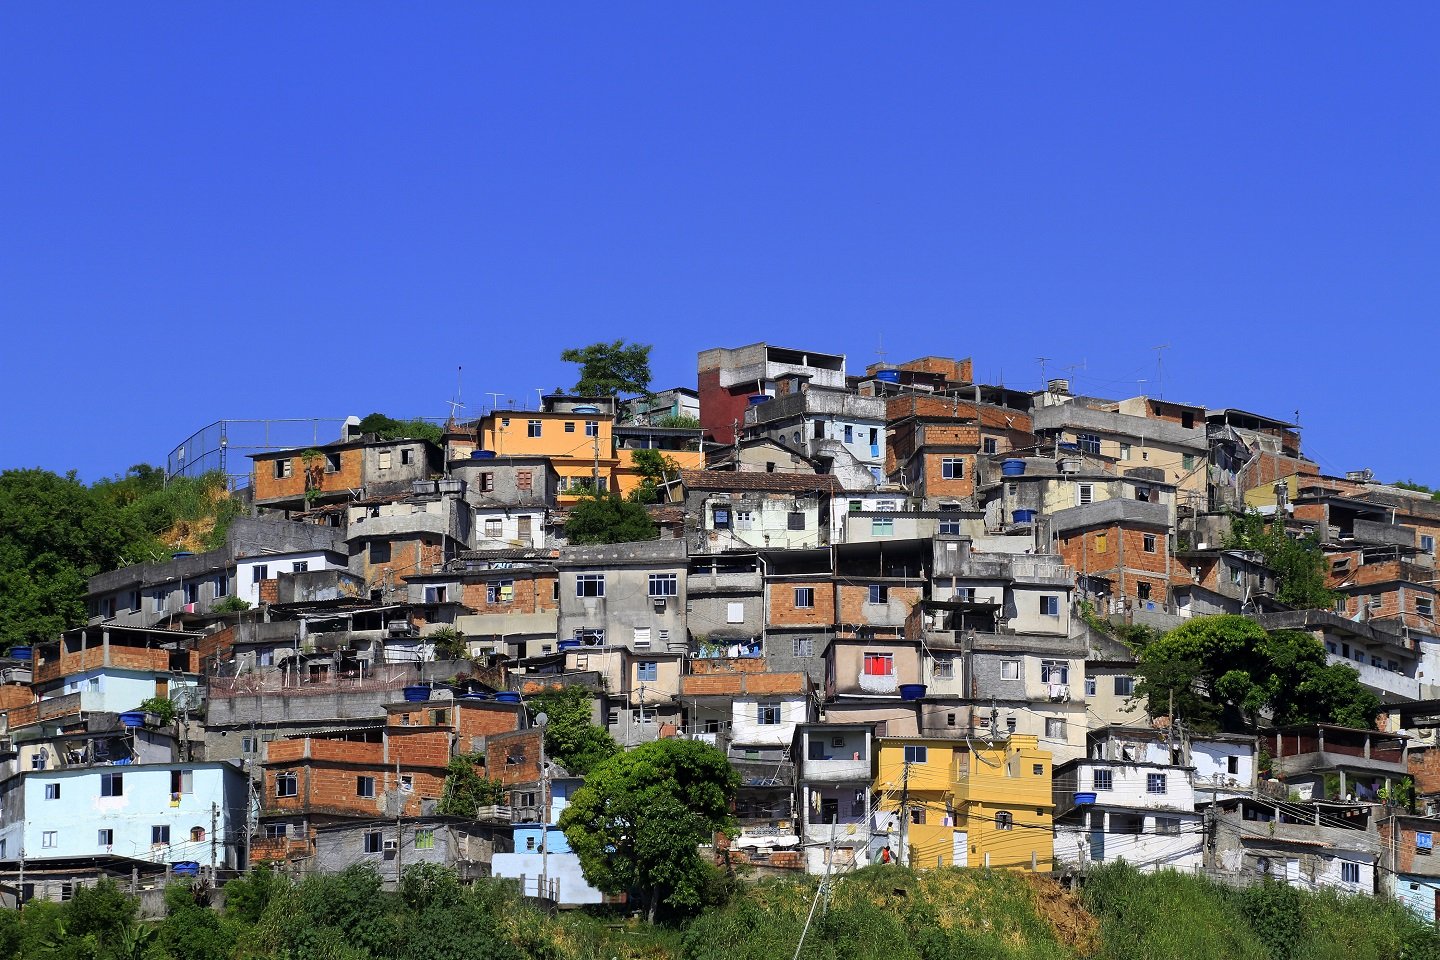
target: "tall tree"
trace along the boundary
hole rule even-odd
[[[649,364],[650,344],[626,343],[623,339],[612,342],[599,342],[583,347],[563,350],[561,360],[581,365],[580,377],[574,388],[576,393],[585,396],[614,396],[620,393],[648,394],[652,377]]]
[[[654,540],[658,538],[658,529],[642,504],[622,498],[616,493],[600,493],[592,491],[582,497],[571,509],[565,523],[566,538],[570,543],[579,545],[621,543]]]
[[[722,751],[698,741],[672,738],[652,742],[614,757],[594,769],[561,815],[560,825],[579,858],[586,880],[607,893],[634,892],[652,922],[661,904],[679,911],[699,906],[708,873],[696,847],[733,823],[730,807],[740,780]]]
[[[1261,554],[1267,566],[1274,572],[1277,583],[1276,599],[1287,606],[1304,609],[1325,609],[1333,605],[1336,595],[1327,588],[1326,579],[1328,568],[1323,551],[1314,535],[1296,538],[1287,534],[1283,523],[1269,522],[1257,512],[1249,511],[1233,517],[1231,533],[1222,541],[1227,548],[1253,550]]]

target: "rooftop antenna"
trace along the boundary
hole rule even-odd
[[[537,394],[537,411],[543,409],[544,388],[540,388],[534,388]]]
[[[1169,348],[1170,344],[1166,343],[1153,348],[1157,354],[1157,396],[1163,399],[1163,351]]]
[[[879,364],[883,366],[887,355],[883,343],[883,331],[878,334],[878,343],[876,353]]]
[[[460,411],[464,409],[461,400],[461,375],[462,367],[457,364],[457,387],[454,400],[447,402],[451,409],[450,419],[453,423],[458,424],[460,420]]]
[[[491,412],[493,413],[498,407],[498,400],[504,394],[497,392],[487,392],[486,395],[492,397]]]
[[[1047,385],[1046,364],[1053,358],[1043,357],[1037,357],[1037,362],[1039,363],[1042,376],[1042,387]]]

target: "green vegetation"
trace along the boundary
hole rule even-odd
[[[583,347],[563,350],[561,357],[562,361],[580,364],[580,377],[574,388],[575,393],[582,396],[614,396],[621,393],[647,394],[652,376],[649,363],[650,345],[634,343],[629,345],[622,339],[611,342],[599,342]]]
[[[615,493],[598,493],[587,490],[570,511],[565,524],[566,536],[570,543],[578,545],[603,544],[653,540],[658,538],[658,529],[642,504],[621,497]]]
[[[1269,523],[1258,513],[1249,511],[1233,516],[1231,533],[1222,541],[1226,549],[1254,550],[1262,555],[1265,565],[1274,572],[1277,582],[1276,600],[1288,606],[1301,609],[1325,609],[1333,606],[1336,596],[1326,585],[1327,564],[1322,549],[1314,536],[1306,536],[1298,539],[1290,536],[1279,523]]]
[[[1146,697],[1154,714],[1167,710],[1172,695],[1176,714],[1197,729],[1241,731],[1254,726],[1261,711],[1268,711],[1277,725],[1323,722],[1368,728],[1380,705],[1376,697],[1360,685],[1357,671],[1344,665],[1329,665],[1323,644],[1308,634],[1291,631],[1268,632],[1253,621],[1235,614],[1194,618],[1145,646],[1140,655],[1140,678],[1135,695]]]
[[[468,658],[468,644],[463,633],[453,627],[439,627],[425,636],[434,646],[437,660],[462,660]]]
[[[506,791],[499,781],[486,778],[479,773],[485,762],[485,755],[480,753],[457,756],[449,761],[441,799],[436,811],[441,815],[474,818],[478,807],[484,805],[499,805],[505,802]]]
[[[240,597],[231,595],[222,598],[211,606],[211,613],[236,613],[243,612],[251,608],[250,602]]]
[[[1391,485],[1398,488],[1426,494],[1434,501],[1440,501],[1440,491],[1427,485],[1408,480],[1403,481],[1395,481]]]
[[[669,414],[655,419],[654,425],[663,428],[679,428],[697,430],[701,429],[701,424],[698,418],[675,414]]]
[[[61,904],[33,901],[22,914],[0,911],[0,955],[25,960],[452,960],[769,960],[794,956],[819,888],[818,878],[768,879],[749,886],[725,882],[709,867],[702,908],[657,926],[639,924],[603,910],[546,916],[518,897],[511,883],[482,880],[465,887],[448,868],[418,864],[405,870],[398,892],[383,891],[379,875],[366,866],[296,882],[265,869],[227,883],[223,913],[205,906],[204,892],[178,882],[165,890],[166,920],[138,923],[136,902],[108,881]],[[1048,878],[1001,871],[948,869],[916,873],[898,866],[870,867],[833,878],[825,909],[816,911],[800,955],[805,960],[1350,960],[1440,960],[1440,934],[1391,900],[1306,892],[1271,882],[1236,891],[1189,874],[1144,874],[1119,863],[1091,871],[1078,897]]]
[[[380,440],[413,439],[423,439],[439,445],[444,431],[437,425],[420,419],[404,420],[397,420],[381,413],[374,412],[362,419],[357,427],[361,434],[373,434]]]
[[[619,747],[606,729],[591,722],[594,697],[587,688],[573,685],[532,695],[527,699],[533,714],[546,713],[545,742],[547,753],[574,775],[583,776],[619,752]]]
[[[698,741],[674,738],[655,741],[616,755],[593,769],[562,814],[559,824],[579,859],[587,882],[607,893],[632,892],[652,922],[662,904],[672,911],[690,911],[702,905],[713,871],[697,854],[697,847],[733,824],[730,808],[740,780],[722,751]]]
[[[679,466],[674,459],[655,450],[641,449],[633,452],[632,461],[641,478],[641,485],[628,496],[631,501],[642,504],[656,503],[659,499],[659,488],[662,484],[679,476]]]
[[[36,468],[0,472],[0,597],[0,649],[46,641],[86,620],[84,597],[89,577],[132,563],[165,561],[177,550],[201,551],[221,546],[229,523],[244,510],[241,500],[229,496],[224,477],[218,472],[195,478],[181,477],[166,483],[162,469],[141,463],[122,476],[84,486],[73,473],[62,476]]]
[[[140,705],[140,710],[157,716],[162,724],[167,725],[173,722],[178,712],[174,701],[168,698],[160,697],[152,697],[143,701]]]

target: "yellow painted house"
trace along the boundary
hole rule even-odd
[[[598,474],[601,488],[626,495],[641,485],[641,478],[632,461],[637,448],[625,444],[649,446],[683,435],[687,431],[659,428],[618,428],[627,435],[622,441],[617,436],[612,399],[550,395],[543,398],[544,407],[538,411],[498,410],[480,419],[478,445],[501,456],[536,456],[549,458],[560,480],[559,500],[563,503],[578,500],[578,489],[587,487]],[[697,450],[659,449],[661,453],[674,461],[679,469],[698,469],[704,466],[704,453]]]
[[[887,832],[890,855],[917,868],[940,866],[980,866],[1049,872],[1053,859],[1052,761],[1050,752],[1039,748],[1036,736],[1013,734],[993,741],[914,737],[878,738],[875,789],[879,828]]]

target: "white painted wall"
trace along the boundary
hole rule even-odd
[[[793,740],[795,725],[808,719],[807,699],[802,695],[783,697],[738,697],[733,700],[731,718],[733,742],[737,744],[764,746],[789,746]],[[762,704],[777,705],[780,709],[780,724],[762,724],[758,722],[759,711]]]
[[[274,579],[281,573],[293,573],[296,563],[308,564],[308,571],[343,568],[330,562],[325,551],[311,551],[305,552],[251,557],[238,560],[236,582],[233,587],[233,594],[255,606],[259,604],[259,582],[264,579]],[[264,567],[263,576],[257,576],[259,567]]]

